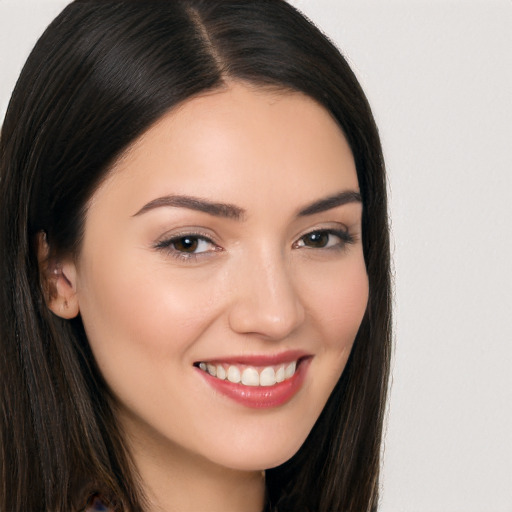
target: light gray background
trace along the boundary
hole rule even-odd
[[[389,174],[396,278],[395,351],[392,388],[383,469],[381,512],[512,512],[512,269],[511,260],[512,130],[512,0],[449,1],[393,0],[297,0],[293,1],[337,43],[352,64],[369,97],[381,131]],[[27,54],[48,22],[67,4],[66,0],[0,0],[0,115],[3,119],[9,96]]]

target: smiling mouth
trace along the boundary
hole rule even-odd
[[[286,363],[261,367],[256,366],[222,363],[200,362],[193,365],[216,379],[246,386],[253,387],[269,387],[287,381],[293,377],[303,358]]]

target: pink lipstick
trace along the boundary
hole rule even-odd
[[[308,369],[312,356],[299,351],[290,351],[285,353],[270,355],[239,356],[214,359],[196,363],[195,365],[201,377],[216,391],[244,406],[254,408],[266,408],[277,407],[286,403],[300,390]]]

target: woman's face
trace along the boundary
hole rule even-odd
[[[329,114],[314,101],[299,93],[282,93],[232,83],[231,87],[193,98],[161,119],[124,155],[90,201],[81,253],[73,269],[73,284],[86,332],[98,366],[119,404],[118,416],[130,443],[142,447],[154,458],[173,456],[194,458],[234,469],[258,470],[278,465],[291,457],[305,440],[343,371],[367,304],[368,284],[361,242],[361,206],[353,157],[343,134]]]

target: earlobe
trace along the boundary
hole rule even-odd
[[[37,236],[37,253],[39,268],[41,285],[47,306],[53,313],[62,318],[67,319],[71,319],[77,316],[79,312],[79,303],[76,291],[76,269],[75,264],[71,261],[61,261],[50,256],[50,251],[45,232],[39,232]]]
[[[76,280],[76,273],[74,263],[57,264],[52,271],[52,277],[55,294],[47,300],[47,306],[53,313],[65,319],[71,319],[77,316],[79,312],[79,304],[75,286]]]

